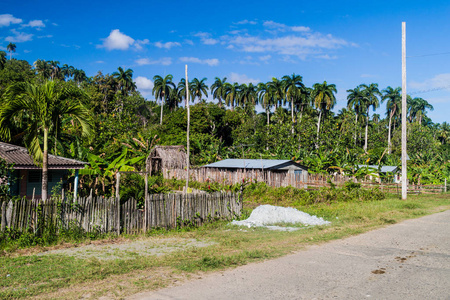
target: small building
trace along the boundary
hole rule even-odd
[[[182,170],[186,169],[187,164],[186,159],[187,159],[185,149],[184,151],[184,146],[177,145],[175,146],[155,146],[151,151],[146,161],[146,168],[150,175],[161,174],[166,178],[171,178],[165,173],[175,170]]]
[[[389,166],[367,165],[358,165],[359,169],[363,168],[367,168],[373,170],[373,174],[377,177],[377,181],[380,182],[389,182],[398,183],[400,179],[400,169],[396,166]],[[373,180],[373,176],[369,176],[371,180],[372,178]]]
[[[13,195],[30,198],[32,197],[34,192],[35,198],[40,198],[42,186],[42,168],[35,165],[33,159],[26,148],[6,143],[0,142],[0,157],[4,159],[8,164],[13,164],[14,172],[11,176],[13,183],[10,188],[12,196]],[[69,169],[75,169],[77,174],[79,169],[83,169],[88,163],[49,154],[48,157],[48,195],[51,195],[52,189],[60,183],[64,183],[67,174]],[[78,176],[76,176],[74,186],[76,195],[76,191]],[[62,186],[58,186],[58,191],[60,194]]]
[[[308,180],[308,168],[290,160],[251,159],[226,159],[221,161],[220,161],[203,166],[202,168],[212,170],[208,173],[213,177],[218,177],[211,172],[213,170],[222,174],[225,180],[227,176],[233,183],[235,183],[243,177],[250,180],[263,181],[272,186],[286,186],[290,185],[296,187],[305,187]],[[220,181],[218,178],[214,181]]]

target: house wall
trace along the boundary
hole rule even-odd
[[[21,183],[24,183],[25,187],[23,188],[21,184],[21,191],[20,195],[24,196],[26,195],[29,199],[33,194],[33,189],[35,192],[35,196],[40,196],[42,193],[42,170],[22,170],[27,172],[26,180],[22,180]],[[65,170],[49,170],[48,181],[48,195],[51,195],[54,187],[63,180],[64,176],[67,171]],[[61,193],[62,187],[59,187],[57,191],[58,194]],[[26,191],[24,194],[23,191],[24,188]]]

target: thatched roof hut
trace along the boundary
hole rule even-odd
[[[151,151],[146,161],[146,165],[147,171],[152,175],[161,172],[166,169],[186,169],[186,153],[183,145],[180,146],[155,146]]]

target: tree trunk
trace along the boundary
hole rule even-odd
[[[391,128],[392,118],[392,114],[390,114],[389,122],[388,131],[388,154],[390,154],[391,148]]]
[[[367,114],[366,121],[365,136],[364,152],[365,151],[367,151],[368,143],[368,131],[369,115],[369,111]]]
[[[292,123],[292,127],[291,131],[293,135],[294,133],[294,104],[293,97],[291,97],[291,115]]]
[[[43,157],[42,172],[42,179],[41,198],[43,201],[47,200],[48,192],[47,194],[48,184],[48,128],[44,128],[44,141],[43,139],[44,145]]]
[[[316,148],[318,148],[319,133],[320,129],[320,124],[322,112],[320,109],[319,114],[319,116],[317,126],[317,131],[316,144]]]
[[[268,109],[266,109],[267,119],[267,126],[269,126],[270,122],[270,110]]]
[[[161,96],[161,105],[160,120],[160,125],[162,125],[163,115],[163,99]]]
[[[299,119],[299,125],[301,123],[303,110],[304,106],[303,108],[303,104],[301,104],[300,114]]]

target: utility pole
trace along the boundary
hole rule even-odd
[[[186,167],[186,194],[188,193],[189,178],[189,174],[190,158],[189,160],[190,154],[190,142],[189,138],[190,124],[190,119],[189,98],[189,93],[188,72],[188,67],[186,63],[185,67],[186,87],[186,98],[187,118],[187,149],[186,162],[187,166]]]
[[[402,153],[402,200],[407,200],[407,126],[406,122],[407,106],[406,80],[406,23],[402,21],[402,147],[401,145]]]

